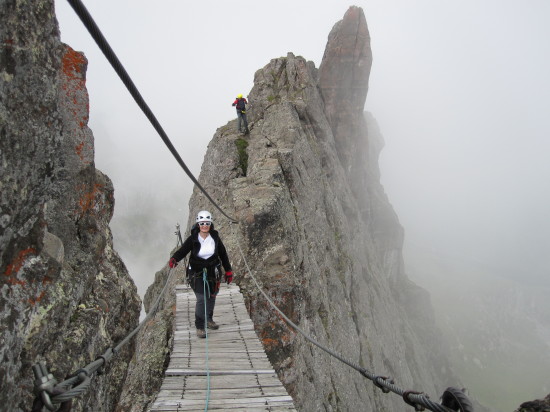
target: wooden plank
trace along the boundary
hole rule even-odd
[[[271,365],[268,361],[261,359],[257,359],[253,361],[246,359],[235,360],[230,362],[222,359],[212,359],[208,358],[208,367],[211,369],[218,369],[222,370],[229,369],[242,369],[246,368],[259,369],[271,369]],[[205,368],[206,364],[206,359],[191,359],[187,360],[174,360],[169,363],[169,369],[186,368],[194,368],[196,369]]]
[[[295,411],[292,401],[287,402],[271,403],[268,404],[259,402],[255,403],[238,403],[228,404],[223,401],[213,401],[208,403],[208,411],[229,411],[233,412],[238,411],[244,411],[248,412],[255,411]],[[205,399],[202,403],[198,402],[193,404],[175,404],[160,405],[153,407],[150,411],[166,412],[171,411],[177,412],[190,411],[196,411],[205,412]]]
[[[259,350],[263,350],[263,347],[256,336],[247,336],[243,337],[228,335],[208,335],[208,341],[201,339],[180,339],[174,338],[174,344],[180,346],[181,348],[190,347],[193,349],[199,349],[209,347],[207,348],[232,347],[236,349],[240,348],[243,349],[247,348]]]
[[[236,378],[235,376],[227,375],[218,375],[210,376],[210,382],[211,386],[219,388],[236,388],[247,387],[259,384],[269,386],[280,383],[276,374],[261,374],[257,375],[243,375]],[[188,376],[179,375],[169,376],[164,377],[167,384],[174,385],[174,384],[185,385],[188,387],[194,387],[193,385],[200,387],[209,379],[205,376]]]
[[[242,340],[234,339],[213,338],[209,337],[208,347],[208,351],[214,353],[218,350],[227,349],[232,349],[263,351],[263,346],[256,340],[249,339],[247,342],[242,342]],[[207,347],[203,340],[191,343],[188,341],[181,340],[179,341],[174,341],[174,349],[178,349],[180,351],[200,351],[205,352]]]
[[[274,373],[274,369],[235,369],[233,370],[230,369],[226,370],[210,370],[210,375],[236,375],[259,374],[269,374]],[[205,376],[207,375],[207,371],[203,369],[187,369],[183,368],[175,369],[168,368],[165,372],[165,375],[181,375],[179,376],[188,375],[194,375]]]
[[[245,336],[249,336],[252,340],[256,340],[258,337],[254,329],[247,327],[228,327],[224,329],[222,324],[218,330],[207,329],[208,335],[213,336],[233,336],[237,337],[241,335]],[[193,326],[192,328],[180,330],[174,332],[174,336],[177,338],[193,338],[193,340],[196,340],[196,328]]]
[[[281,403],[288,403],[293,402],[292,398],[287,395],[283,396],[268,396],[256,398],[210,399],[208,405],[213,407],[218,406],[241,405],[245,406],[248,405],[252,406],[267,405]],[[155,403],[159,406],[166,405],[166,406],[175,405],[185,406],[190,405],[197,406],[204,405],[205,399],[196,400],[194,399],[182,399],[178,400],[166,400]]]
[[[164,406],[157,408],[150,409],[151,412],[204,412],[204,405],[198,408],[194,407],[184,407],[184,408],[176,406]],[[273,412],[282,411],[296,411],[293,406],[287,405],[269,405],[271,406],[255,407],[246,407],[246,412],[256,412],[275,411]],[[243,411],[243,408],[235,404],[233,408],[230,404],[228,407],[217,407],[213,408],[209,406],[208,411],[224,412],[228,412]]]
[[[252,374],[257,370],[265,371],[266,370],[270,371],[273,370],[270,364],[265,362],[260,364],[258,363],[251,365],[247,362],[237,362],[230,364],[219,362],[209,362],[208,367],[211,372],[211,374],[215,372],[222,373],[228,373],[233,370],[239,371],[242,370],[250,370]],[[194,362],[190,364],[182,363],[171,363],[168,367],[169,371],[184,370],[188,370],[192,371],[199,370],[205,370],[206,374],[206,366],[205,362]]]
[[[221,389],[211,390],[210,399],[242,398],[269,396],[288,396],[288,395],[285,389],[279,386],[279,387],[264,388],[262,387],[229,389]],[[192,390],[162,390],[160,391],[157,399],[175,399],[179,398],[184,399],[205,399],[206,387],[202,389]]]
[[[258,351],[234,350],[231,348],[225,351],[218,350],[214,352],[209,351],[209,357],[219,359],[266,359],[265,353]],[[186,358],[195,359],[204,358],[206,351],[202,351],[198,349],[192,351],[176,352],[171,353],[170,358],[183,359],[188,359]]]
[[[256,344],[252,345],[238,345],[234,342],[227,341],[221,342],[220,340],[216,345],[210,344],[208,346],[208,353],[213,355],[225,353],[225,354],[235,352],[236,354],[239,349],[242,352],[254,353],[254,351],[260,354],[263,349],[261,346]],[[177,349],[179,353],[188,353],[186,354],[194,353],[205,354],[207,351],[206,347],[188,346],[181,345],[173,349]]]
[[[254,358],[254,359],[247,357],[242,356],[237,358],[233,358],[229,359],[225,357],[219,357],[209,355],[207,359],[206,356],[198,356],[183,358],[172,357],[170,363],[174,362],[177,363],[204,363],[208,360],[211,365],[217,363],[231,365],[238,363],[254,364],[258,364],[265,363],[269,365],[271,364],[267,359],[258,357]]]
[[[258,357],[254,359],[247,357],[243,356],[236,358],[234,357],[229,359],[225,357],[208,356],[208,359],[210,365],[217,363],[222,364],[231,365],[239,363],[254,364],[264,364],[270,365],[270,363],[267,359]],[[207,358],[204,356],[197,356],[193,357],[189,357],[183,358],[171,357],[171,362],[178,363],[202,363],[206,362]]]
[[[253,323],[247,323],[235,324],[234,320],[228,319],[221,319],[215,316],[214,318],[215,322],[221,327],[216,332],[232,331],[241,330],[250,330],[255,331]],[[182,333],[189,332],[194,333],[196,329],[193,319],[193,324],[185,323],[175,323],[178,328],[175,332]],[[212,331],[212,328],[207,330]]]
[[[226,354],[237,355],[241,353],[244,354],[249,354],[252,356],[260,356],[264,357],[266,353],[262,350],[254,350],[250,349],[246,350],[242,348],[237,349],[233,348],[224,349],[218,346],[215,353],[222,355]],[[171,354],[172,357],[185,356],[190,356],[190,351],[186,349],[187,350],[176,350],[175,347]],[[194,348],[193,354],[202,352],[199,349]]]
[[[214,389],[236,389],[260,387],[264,387],[268,388],[277,386],[284,389],[281,384],[276,375],[267,375],[241,375],[237,377],[229,375],[218,375],[210,377],[210,386]],[[208,382],[207,376],[166,376],[162,388],[170,389],[177,388],[184,388],[191,390],[205,389]]]
[[[170,367],[172,367],[172,364],[186,364],[194,365],[192,364],[203,365],[208,359],[209,367],[211,368],[215,368],[215,365],[225,365],[228,367],[234,367],[240,364],[243,365],[247,365],[253,367],[256,365],[267,365],[262,367],[262,369],[267,369],[271,367],[270,363],[267,359],[257,358],[256,359],[244,358],[243,357],[236,359],[229,359],[218,357],[211,357],[209,356],[207,360],[205,357],[183,358],[171,358],[170,363]]]
[[[192,345],[196,347],[205,347],[207,343],[218,342],[223,342],[223,341],[240,343],[240,344],[248,346],[255,346],[263,348],[257,336],[254,334],[243,332],[245,333],[234,334],[230,332],[228,333],[208,333],[208,341],[203,338],[198,338],[195,333],[190,336],[181,336],[175,335],[174,340],[179,343],[186,345]]]

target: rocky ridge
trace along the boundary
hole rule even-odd
[[[1,156],[0,199],[0,343],[0,404],[5,411],[30,411],[34,395],[32,365],[43,360],[58,381],[88,364],[124,338],[137,324],[141,303],[134,284],[118,254],[114,251],[109,223],[114,210],[114,190],[110,179],[94,167],[94,137],[88,126],[88,96],[85,86],[86,58],[60,42],[53,1],[38,0],[31,2],[4,1],[0,3],[0,39],[0,152]],[[131,343],[116,355],[100,375],[95,377],[91,389],[73,403],[73,410],[112,410],[118,401],[128,362],[134,351]]]
[[[363,112],[371,64],[370,39],[362,10],[353,6],[331,32],[321,67],[291,53],[270,63],[256,73],[250,108],[251,135],[237,135],[235,120],[217,130],[208,150],[199,180],[224,208],[239,219],[239,225],[229,225],[214,208],[216,223],[230,251],[237,277],[258,332],[273,363],[300,410],[401,410],[404,403],[396,396],[384,395],[356,372],[328,357],[285,326],[254,288],[239,252],[240,247],[268,294],[297,323],[312,336],[370,370],[391,375],[402,386],[437,395],[449,384],[458,385],[447,363],[445,350],[435,331],[428,295],[404,275],[401,253],[403,231],[379,181],[378,154],[384,144],[372,115]],[[52,1],[40,0],[31,2],[4,1],[0,5],[0,151],[2,170],[0,177],[0,356],[0,406],[11,411],[31,410],[33,380],[31,365],[43,359],[59,381],[97,357],[136,327],[140,306],[135,287],[113,246],[109,225],[114,206],[114,192],[110,179],[95,168],[93,135],[88,127],[88,98],[85,86],[86,58],[60,42]],[[154,398],[170,355],[175,297],[169,292],[161,298],[161,309],[139,334],[136,344],[125,347],[94,380],[90,390],[75,401],[72,410],[144,410]],[[163,267],[143,300],[148,311],[167,279],[168,269]],[[520,411],[548,411],[548,399],[521,404]],[[209,205],[197,190],[190,201],[190,214]],[[183,269],[177,268],[167,290],[183,280]]]
[[[520,405],[520,407],[514,412],[550,412],[550,394],[543,399],[531,401],[525,402]]]
[[[244,137],[236,133],[236,120],[218,129],[208,147],[199,179],[201,183],[224,210],[239,220],[239,225],[231,224],[215,210],[211,210],[229,252],[252,319],[272,363],[300,410],[399,410],[404,404],[399,397],[385,395],[357,372],[329,357],[286,326],[254,287],[240,253],[241,248],[248,263],[268,294],[289,317],[314,338],[368,369],[390,375],[403,387],[420,389],[437,396],[449,385],[458,385],[446,360],[445,350],[438,337],[428,294],[409,280],[403,270],[402,253],[403,231],[379,181],[378,156],[383,140],[371,115],[363,112],[371,63],[370,39],[363,10],[352,6],[330,34],[324,58],[318,70],[314,64],[292,54],[273,60],[255,74],[254,85],[249,95],[250,134]],[[195,189],[189,204],[191,218],[198,209],[213,208],[199,191]],[[158,290],[167,273],[164,268],[151,290]],[[165,305],[162,317],[170,316],[172,300]],[[138,389],[138,384],[128,389],[127,398]],[[142,360],[138,357],[133,368],[137,371]],[[157,355],[167,347],[152,349]],[[156,366],[161,374],[161,362]]]

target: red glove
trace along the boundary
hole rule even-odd
[[[179,263],[175,260],[176,259],[172,257],[169,261],[169,267],[172,268],[176,267],[178,264]]]
[[[233,279],[233,275],[232,271],[227,271],[225,274],[225,280],[227,284],[229,284],[231,283]]]

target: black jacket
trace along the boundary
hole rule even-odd
[[[184,258],[190,251],[191,253],[189,263],[191,273],[201,272],[205,267],[208,271],[210,276],[212,276],[211,268],[212,268],[221,263],[226,272],[232,271],[226,249],[217,231],[211,226],[209,233],[212,237],[215,243],[215,250],[213,255],[209,259],[204,259],[197,256],[201,247],[198,237],[200,231],[197,225],[194,225],[191,230],[191,235],[184,241],[182,246],[171,256],[178,262]]]

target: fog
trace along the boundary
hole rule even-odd
[[[549,141],[550,57],[547,50],[550,37],[550,2],[546,0],[469,0],[461,1],[421,0],[363,0],[353,2],[365,10],[374,58],[366,107],[376,118],[386,143],[380,158],[382,182],[405,230],[405,264],[412,278],[434,293],[439,280],[460,284],[461,270],[435,270],[435,278],[425,276],[419,256],[436,257],[451,267],[455,261],[477,276],[468,280],[469,288],[503,279],[536,288],[550,288],[550,182]],[[116,1],[97,0],[84,2],[191,171],[198,176],[206,148],[216,129],[235,117],[231,103],[238,92],[246,96],[253,84],[253,73],[275,57],[284,56],[290,51],[320,64],[329,31],[352,3],[308,1],[244,2]],[[96,166],[114,179],[116,204],[113,226],[115,242],[142,296],[175,245],[174,226],[178,222],[185,226],[192,184],[174,160],[66,2],[56,2],[62,40],[89,58],[87,85],[90,96],[90,125],[96,140]]]

